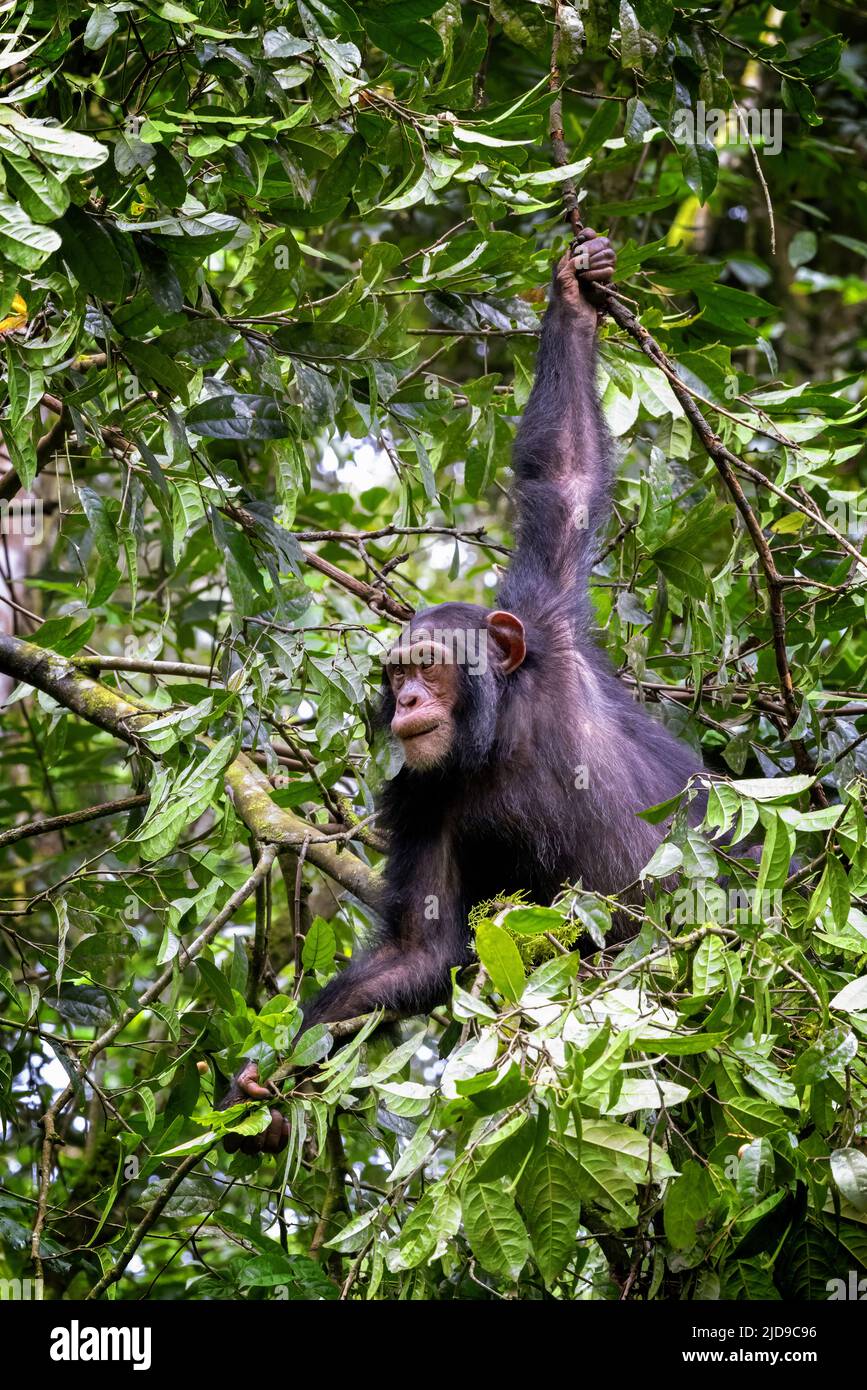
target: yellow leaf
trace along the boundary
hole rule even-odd
[[[11,312],[0,320],[0,334],[13,331],[24,325],[27,321],[27,306],[20,294],[16,293],[13,298],[11,306]]]

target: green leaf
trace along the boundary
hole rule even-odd
[[[745,779],[732,781],[730,785],[740,796],[759,801],[773,801],[791,798],[808,789],[816,779],[806,774],[796,774],[788,777],[777,777],[770,779]]]
[[[502,1188],[493,1184],[469,1182],[464,1189],[462,1199],[463,1220],[468,1241],[475,1256],[486,1270],[513,1280],[517,1279],[529,1256],[529,1242],[527,1233],[513,1200]]]
[[[199,957],[196,961],[196,965],[208,988],[221,1008],[231,1015],[236,1011],[236,1004],[229,981],[218,967],[205,958]]]
[[[749,332],[749,319],[766,317],[774,313],[774,306],[757,296],[720,284],[697,287],[696,294],[706,322],[737,333]]]
[[[405,1269],[413,1269],[426,1262],[432,1255],[437,1242],[437,1234],[432,1221],[436,1189],[425,1194],[408,1216],[402,1227],[398,1244],[399,1258],[399,1267]]]
[[[389,1175],[389,1183],[393,1185],[404,1180],[424,1164],[434,1148],[435,1140],[429,1136],[434,1116],[430,1115],[421,1121],[414,1135]]]
[[[807,125],[814,126],[822,124],[822,117],[817,113],[814,97],[808,86],[800,81],[783,78],[781,89],[784,104],[798,115]]]
[[[332,1301],[339,1298],[339,1290],[334,1282],[314,1260],[296,1254],[289,1256],[278,1250],[256,1256],[246,1261],[238,1274],[238,1284],[243,1288],[281,1288],[283,1296],[291,1300],[312,1301]]]
[[[343,1252],[350,1252],[359,1248],[364,1244],[370,1233],[369,1229],[381,1216],[380,1208],[373,1206],[352,1219],[334,1236],[325,1242],[325,1248],[337,1250]]]
[[[475,939],[476,949],[480,960],[496,989],[506,998],[513,1002],[517,1001],[523,990],[525,978],[523,965],[517,948],[506,930],[489,921],[483,921],[477,927]]]
[[[678,1056],[699,1054],[718,1047],[726,1041],[728,1035],[724,1030],[711,1033],[684,1033],[663,1037],[645,1034],[635,1039],[635,1045],[637,1049],[653,1054]]]
[[[812,260],[816,254],[818,247],[818,239],[815,233],[808,229],[802,229],[793,236],[788,247],[788,259],[791,266],[796,269]]]
[[[867,1213],[867,1156],[858,1149],[851,1147],[832,1151],[830,1158],[830,1169],[835,1184],[847,1202],[858,1211]]]
[[[553,1144],[548,1144],[531,1158],[523,1174],[519,1188],[519,1201],[531,1240],[534,1256],[545,1283],[552,1286],[576,1251],[576,1230],[580,1216],[581,1203],[579,1195],[580,1171],[576,1162],[566,1151]]]
[[[683,854],[679,847],[672,843],[664,842],[657,847],[648,863],[641,872],[641,878],[664,878],[675,872],[681,865],[683,861]]]
[[[787,66],[789,71],[798,75],[805,81],[813,83],[831,76],[838,68],[844,47],[843,39],[838,34],[824,38],[802,51],[797,57],[788,61]]]
[[[304,969],[326,974],[333,966],[336,947],[336,940],[334,930],[329,922],[317,915],[311,924],[305,936],[302,951],[302,962]]]
[[[693,990],[696,995],[705,996],[715,994],[724,988],[726,979],[724,959],[725,952],[720,939],[712,935],[704,938],[693,957]]]
[[[329,1054],[333,1045],[333,1037],[325,1024],[316,1024],[305,1031],[300,1037],[288,1059],[292,1066],[302,1067],[310,1065],[323,1059]]]
[[[825,1030],[818,1040],[803,1052],[797,1060],[791,1074],[793,1083],[800,1088],[822,1081],[833,1075],[840,1076],[857,1054],[858,1044],[856,1037],[847,1027],[836,1026]]]
[[[97,4],[92,10],[88,19],[83,38],[83,42],[85,49],[96,51],[103,47],[110,39],[119,27],[120,22],[116,14],[110,9],[105,6]]]
[[[663,1218],[666,1237],[675,1250],[689,1250],[695,1245],[700,1224],[704,1222],[709,1206],[715,1195],[713,1183],[704,1166],[695,1160],[689,1159],[684,1164],[681,1174],[666,1190]]]
[[[601,101],[590,119],[577,152],[578,156],[583,158],[593,154],[599,148],[613,135],[619,122],[621,107],[619,102],[613,99]]]
[[[764,812],[766,830],[759,870],[756,882],[756,895],[761,894],[766,889],[773,890],[782,887],[787,878],[794,848],[794,834],[780,817],[772,813]]]
[[[508,1122],[497,1131],[492,1140],[481,1143],[477,1151],[477,1156],[481,1163],[475,1178],[481,1183],[491,1183],[500,1178],[508,1178],[512,1183],[517,1180],[532,1149],[536,1132],[536,1122],[520,1115],[518,1128],[514,1128],[514,1121]]]
[[[527,934],[531,935],[547,932],[552,932],[562,927],[564,920],[564,914],[552,908],[537,907],[525,908],[518,907],[509,910],[503,917],[503,923],[508,931],[523,935]]]
[[[830,1007],[844,1012],[853,1013],[867,1012],[867,976],[861,976],[845,985],[830,1001]]]
[[[182,205],[187,195],[187,184],[181,166],[168,149],[159,144],[154,150],[154,162],[149,174],[149,182],[157,197],[169,208],[176,208]]]
[[[188,399],[188,377],[185,371],[155,343],[150,342],[125,342],[123,350],[136,370],[166,391],[171,396],[179,397],[182,402],[186,404]]]
[[[389,1261],[390,1268],[412,1269],[428,1261],[436,1251],[446,1246],[458,1231],[461,1217],[460,1201],[445,1183],[440,1183],[427,1191],[408,1217],[403,1226],[398,1243],[398,1259],[393,1263]]]
[[[681,155],[684,176],[688,185],[701,204],[705,204],[713,192],[718,180],[719,162],[717,151],[712,143],[705,140],[687,144]]]
[[[665,1150],[650,1142],[647,1137],[629,1126],[601,1119],[584,1121],[582,1128],[582,1164],[586,1150],[596,1150],[598,1157],[605,1156],[613,1165],[615,1169],[619,1168],[637,1181],[645,1181],[651,1163],[655,1181],[677,1176],[677,1172]]]
[[[481,1073],[468,1079],[456,1081],[456,1089],[459,1095],[468,1095],[476,1108],[483,1114],[490,1115],[507,1110],[526,1098],[530,1090],[530,1083],[522,1074],[520,1068],[513,1062],[504,1075],[498,1077],[496,1071],[487,1074]]]
[[[395,3],[378,3],[360,11],[360,18],[366,32],[373,43],[402,62],[414,67],[429,62],[434,62],[443,57],[442,41],[436,31],[422,21],[435,11],[440,5],[432,6],[432,0],[395,0]]]
[[[79,498],[88,521],[97,551],[102,558],[113,564],[118,557],[118,536],[116,528],[111,519],[104,499],[92,489],[88,487],[80,487]]]
[[[830,854],[825,864],[828,877],[828,888],[834,920],[838,928],[842,930],[847,925],[851,903],[851,898],[849,884],[845,869],[839,859]]]
[[[200,402],[187,412],[186,420],[189,427],[199,435],[216,439],[239,440],[264,440],[285,438],[291,433],[291,426],[282,414],[277,400],[272,397],[234,391],[230,390]]]
[[[626,104],[626,111],[624,125],[624,139],[628,145],[644,145],[644,138],[657,124],[644,103],[640,98],[631,97]]]
[[[620,0],[619,17],[621,40],[621,60],[625,68],[642,70],[644,59],[644,49],[642,39],[642,31],[634,9],[628,0]]]
[[[33,223],[23,208],[0,197],[0,254],[13,264],[26,270],[33,270],[42,264],[50,254],[60,247],[61,239],[53,229]]]
[[[101,221],[75,206],[70,206],[60,226],[63,243],[62,255],[76,279],[86,292],[111,303],[122,299],[124,284],[123,266],[111,235]]]
[[[707,585],[702,564],[695,556],[679,548],[666,546],[654,553],[654,560],[669,581],[692,598],[703,599],[707,591]]]
[[[49,169],[62,180],[73,174],[85,174],[96,168],[108,158],[109,150],[88,135],[39,120],[28,119],[7,106],[0,109],[0,148],[5,148],[11,134],[28,146]]]
[[[16,148],[3,149],[3,158],[8,170],[8,189],[20,203],[25,213],[36,223],[51,222],[63,215],[69,205],[69,193],[61,181],[49,170],[38,166],[26,153],[26,148],[22,145]]]
[[[160,349],[165,354],[184,357],[196,365],[202,366],[225,358],[232,344],[238,340],[238,332],[231,326],[214,319],[193,319],[179,328],[161,334],[157,342]]]

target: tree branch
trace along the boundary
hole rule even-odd
[[[271,785],[249,757],[241,752],[224,772],[237,812],[253,836],[265,844],[300,847],[308,839],[308,860],[366,904],[376,909],[380,901],[379,875],[341,846],[343,840],[352,838],[351,828],[340,838],[317,835],[317,829],[292,812],[278,807],[271,798]],[[80,671],[70,661],[16,637],[0,633],[0,671],[51,696],[64,707],[107,732],[147,753],[135,730],[153,718],[155,712],[137,705]]]
[[[212,666],[201,663],[166,661],[162,660],[148,660],[141,658],[104,655],[90,655],[71,658],[76,667],[85,671],[115,671],[184,677],[191,679],[210,679],[214,673]]]
[[[86,1296],[87,1301],[95,1299],[108,1288],[118,1281],[144,1238],[157,1221],[174,1193],[182,1182],[209,1150],[208,1149],[189,1155],[178,1164],[171,1177],[167,1180],[163,1190],[151,1205],[137,1227],[133,1230],[116,1261],[99,1279]]]
[[[80,810],[38,820],[14,827],[0,834],[0,848],[25,839],[117,814],[148,804],[150,797],[146,793],[99,804]]]
[[[407,621],[413,615],[413,609],[406,604],[391,597],[382,588],[359,580],[307,548],[302,546],[300,550],[306,564],[318,571],[364,602],[377,613],[384,613],[401,622]],[[219,509],[254,539],[261,539],[261,532],[257,518],[244,507],[233,503]]]

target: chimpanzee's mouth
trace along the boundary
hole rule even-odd
[[[435,721],[411,732],[399,735],[401,741],[405,743],[415,740],[432,732],[439,727],[439,721]]]

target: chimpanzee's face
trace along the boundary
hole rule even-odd
[[[515,615],[478,609],[478,621],[474,621],[476,606],[447,604],[427,611],[405,630],[386,658],[386,674],[394,706],[390,724],[391,732],[400,740],[407,766],[415,770],[425,770],[441,764],[454,749],[461,719],[468,721],[481,696],[481,685],[488,685],[499,675],[508,675],[520,665],[525,655],[523,627]],[[462,620],[454,621],[459,607]]]
[[[387,661],[387,674],[395,706],[390,728],[401,743],[406,764],[411,768],[421,770],[435,766],[446,758],[454,742],[454,711],[458,696],[459,671],[448,634],[418,626],[405,634],[390,652]]]

